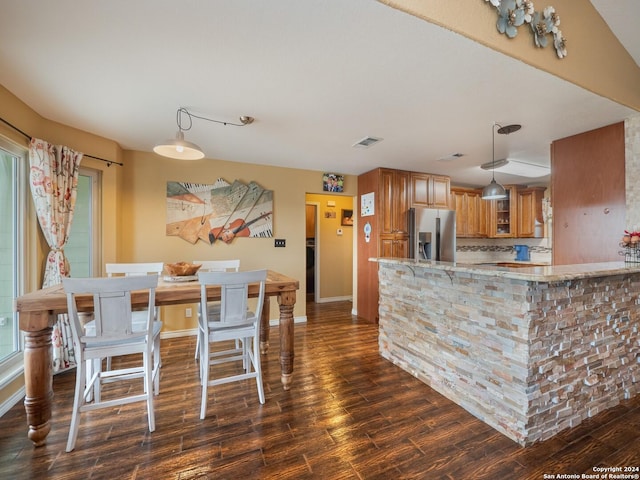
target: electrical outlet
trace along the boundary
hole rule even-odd
[[[275,239],[274,242],[274,246],[277,247],[286,247],[286,239]]]
[[[192,316],[192,308],[186,308],[185,311],[185,317],[187,318],[191,318]]]
[[[0,327],[3,327],[7,325],[7,320],[9,320],[5,317],[0,317]]]

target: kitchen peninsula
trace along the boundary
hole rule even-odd
[[[489,425],[524,446],[544,440],[640,393],[640,265],[617,262],[591,264],[513,268],[393,258],[375,259],[379,264],[379,346],[381,355],[421,380]]]

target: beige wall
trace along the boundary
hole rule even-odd
[[[305,197],[307,202],[317,204],[318,208],[318,222],[317,226],[318,236],[316,240],[316,250],[320,272],[319,301],[335,299],[342,299],[352,297],[353,281],[354,230],[355,226],[341,226],[341,213],[343,209],[355,211],[353,196],[320,194],[309,194]],[[336,206],[329,206],[328,202],[334,202]],[[337,230],[342,229],[342,235],[338,235]],[[326,216],[335,212],[335,217]],[[357,181],[354,176],[353,183]]]
[[[472,0],[465,2],[463,9],[458,2],[446,2],[439,0],[377,0],[383,3],[453,31],[484,45],[603,96],[634,109],[640,111],[640,68],[622,46],[590,2],[571,0],[553,0],[547,3],[534,2],[537,12],[549,5],[554,7],[561,20],[560,28],[567,43],[568,54],[564,59],[558,59],[551,42],[544,48],[535,47],[530,31],[525,26],[519,27],[517,37],[510,39],[496,30],[497,13],[488,1]]]
[[[158,261],[171,262],[216,259],[240,258],[242,269],[269,268],[300,280],[300,287],[294,312],[294,317],[304,317],[306,304],[304,293],[306,289],[305,208],[306,193],[317,193],[322,191],[322,172],[206,159],[195,161],[182,161],[165,158],[149,152],[125,151],[123,159],[122,207],[120,240],[122,247],[118,261]],[[178,237],[165,235],[166,181],[175,181],[199,183],[214,183],[220,177],[230,183],[237,180],[247,183],[254,180],[266,189],[273,190],[274,214],[274,237],[286,239],[286,248],[274,248],[274,238],[237,238],[229,244],[218,242],[212,245],[201,241],[192,244]],[[178,330],[195,328],[195,318],[185,318],[185,305],[162,309],[166,330]],[[345,176],[345,188],[344,197],[350,205],[357,191],[356,176]],[[271,319],[278,318],[277,302],[271,302]]]

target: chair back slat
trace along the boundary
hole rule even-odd
[[[164,262],[152,262],[150,263],[107,263],[105,266],[106,274],[110,277],[117,275],[132,276],[152,274],[156,274],[161,275],[164,268]]]
[[[153,307],[155,303],[155,291],[158,281],[158,274],[126,277],[86,278],[63,278],[63,286],[67,296],[67,306],[72,328],[80,342],[90,340],[118,341],[130,338],[139,338],[151,334],[153,321]],[[132,324],[131,292],[136,290],[148,290],[149,294],[147,326],[145,330],[134,332]],[[79,319],[76,299],[76,295],[91,294],[93,298],[93,306],[95,326],[95,335],[85,336]]]
[[[264,302],[265,286],[267,270],[258,270],[242,272],[199,272],[198,276],[201,284],[201,305],[207,305],[207,286],[221,286],[220,319],[221,324],[235,325],[247,322],[247,314],[255,314],[255,318],[260,318]],[[249,285],[258,283],[259,291],[255,312],[249,312],[247,308],[249,295]],[[202,314],[206,319],[206,310]]]
[[[201,265],[199,271],[233,271],[238,272],[240,267],[240,259],[230,259],[228,260],[215,260],[193,261],[192,263]]]

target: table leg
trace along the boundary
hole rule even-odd
[[[53,395],[52,380],[53,376],[51,335],[53,329],[49,327],[42,330],[26,332],[25,337],[24,365],[25,385],[26,394],[24,402],[29,428],[28,437],[36,447],[45,445],[47,436],[50,430],[51,409]]]
[[[279,293],[278,299],[280,314],[279,322],[280,334],[280,352],[281,374],[281,380],[284,390],[290,390],[292,379],[294,352],[293,310],[295,305],[296,295],[295,290]]]
[[[262,354],[267,354],[269,347],[269,339],[270,327],[269,323],[270,311],[270,296],[265,296],[261,318],[260,329],[260,350]]]

